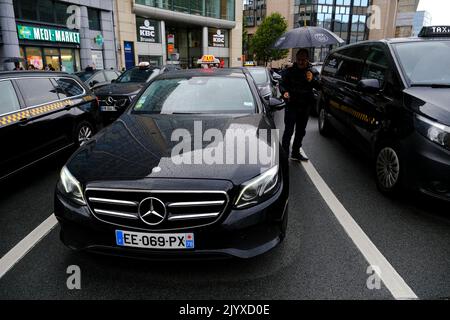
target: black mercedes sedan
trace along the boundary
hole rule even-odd
[[[55,194],[55,214],[61,226],[61,241],[71,249],[124,256],[154,258],[219,258],[228,257],[251,258],[275,248],[285,237],[288,218],[289,179],[287,158],[281,148],[273,117],[274,112],[283,107],[283,101],[272,98],[267,101],[262,98],[250,74],[244,69],[216,69],[218,70],[180,71],[160,75],[148,84],[119,119],[102,131],[73,155],[62,170]]]
[[[131,103],[133,99],[137,96],[141,89],[145,87],[150,81],[163,72],[160,68],[153,67],[148,63],[144,62],[133,68],[126,71],[116,79],[112,80],[111,84],[94,88],[94,92],[99,100],[101,116],[104,125],[109,125],[119,117],[127,108]]]

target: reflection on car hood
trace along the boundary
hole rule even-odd
[[[95,94],[99,96],[120,95],[131,95],[139,93],[139,92],[145,85],[145,83],[114,83],[112,84],[106,85],[94,90]]]
[[[277,159],[278,145],[278,138],[264,115],[260,114],[242,116],[218,115],[213,116],[173,115],[136,115],[124,114],[118,120],[98,134],[92,141],[76,152],[67,165],[72,174],[84,184],[97,181],[155,178],[208,179],[228,180],[238,185],[253,178],[274,165],[274,161],[267,163],[267,159]],[[203,164],[201,157],[204,151],[211,151],[211,141],[221,146],[220,151],[233,138],[227,139],[226,134],[228,129],[254,130],[252,136],[257,145],[264,145],[266,153],[266,157],[258,159],[263,161],[250,162],[254,164]],[[180,144],[181,138],[172,140],[172,135],[176,129],[182,129],[184,133],[192,135],[192,141],[188,143],[189,148],[182,149],[178,154],[189,156],[189,158],[200,157],[200,164],[176,164],[171,157],[173,148]],[[202,132],[204,133],[209,129],[214,129],[224,137],[223,143],[214,139],[202,139]],[[247,146],[238,145],[233,148],[227,148],[222,159],[227,163],[228,150],[232,150],[236,156],[249,153],[244,151]],[[259,129],[267,129],[267,137],[260,135]],[[200,139],[194,139],[193,132],[200,132]],[[201,122],[201,130],[197,129]]]
[[[415,87],[404,90],[406,91],[404,92],[410,96],[405,99],[412,99],[412,101],[406,101],[406,105],[411,105],[415,111],[426,115],[446,125],[450,125],[450,89],[448,88]]]

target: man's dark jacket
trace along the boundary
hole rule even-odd
[[[293,66],[285,70],[282,76],[282,80],[280,83],[280,90],[283,96],[285,92],[289,92],[290,96],[288,103],[288,105],[294,105],[298,106],[307,105],[313,105],[314,99],[313,88],[320,89],[319,72],[311,65],[305,69],[300,69],[295,63]],[[311,71],[313,74],[313,80],[309,83],[306,76],[307,71]]]

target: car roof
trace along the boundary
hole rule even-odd
[[[1,72],[0,73],[0,78],[7,78],[28,77],[34,77],[38,76],[45,77],[51,77],[60,76],[71,77],[73,76],[69,74],[64,72],[42,71],[3,71]]]
[[[244,70],[244,68],[226,68],[224,69],[198,69],[180,70],[174,71],[160,75],[157,79],[170,79],[184,77],[200,77],[204,76],[215,77],[236,77],[245,78],[245,74],[249,71]]]

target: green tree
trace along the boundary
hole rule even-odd
[[[280,13],[274,13],[264,19],[251,40],[251,51],[255,54],[258,61],[264,62],[264,65],[271,61],[283,59],[287,57],[289,50],[283,50],[273,49],[273,46],[277,39],[283,35],[287,30],[287,23],[285,18]]]

